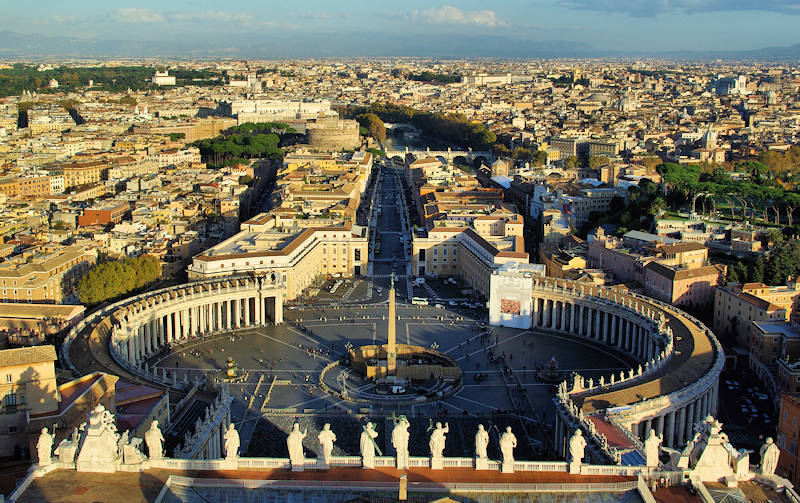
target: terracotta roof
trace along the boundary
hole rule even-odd
[[[681,268],[677,269],[660,264],[659,262],[654,261],[647,264],[645,268],[655,273],[674,281],[686,280],[686,279],[703,277],[721,274],[724,270],[724,266],[716,264],[692,268]]]
[[[497,256],[499,252],[496,247],[495,247],[479,235],[469,228],[464,229],[464,233],[493,256]]]
[[[50,362],[55,361],[57,358],[54,346],[50,345],[37,346],[15,349],[9,349],[0,351],[0,367],[4,367],[26,365],[35,363]]]
[[[674,244],[660,244],[657,248],[665,253],[680,253],[690,251],[695,251],[707,249],[705,245],[695,242],[688,241],[690,242],[682,242]]]

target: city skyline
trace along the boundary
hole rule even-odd
[[[107,55],[183,55],[279,58],[288,57],[386,56],[477,57],[512,57],[615,56],[686,52],[702,54],[791,46],[800,42],[793,30],[800,16],[800,6],[790,1],[695,2],[690,0],[672,2],[556,0],[537,0],[528,4],[505,0],[488,5],[474,1],[446,1],[434,4],[413,0],[400,5],[376,5],[358,0],[340,2],[335,7],[315,0],[299,6],[270,2],[173,2],[167,5],[152,1],[103,3],[90,0],[66,5],[25,4],[6,7],[0,33],[7,32],[0,47],[0,55],[41,55],[57,49],[63,54],[63,36],[76,42],[71,52],[77,55],[98,55],[84,44],[102,43]],[[39,36],[21,41],[16,33]],[[121,49],[108,41],[130,42]]]

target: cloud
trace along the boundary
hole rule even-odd
[[[338,13],[322,12],[312,12],[304,12],[300,14],[300,18],[306,19],[319,20],[341,19],[345,19],[350,17],[349,13],[343,12]]]
[[[168,12],[158,12],[150,9],[132,8],[120,8],[109,13],[108,17],[114,21],[122,23],[136,23],[140,24],[151,23],[177,23],[205,25],[214,24],[215,26],[234,25],[252,28],[265,27],[293,27],[288,23],[282,23],[261,20],[247,13],[241,13],[209,10],[205,11],[179,12],[172,11]]]
[[[652,17],[661,14],[678,12],[685,13],[735,11],[764,11],[800,15],[800,4],[795,0],[560,0],[558,5],[572,9],[587,10],[610,13],[622,13],[639,17]]]
[[[113,21],[124,23],[160,23],[165,21],[165,17],[160,13],[150,9],[136,8],[120,8],[111,12],[109,16]]]
[[[473,10],[475,11],[464,10],[450,5],[446,5],[441,7],[412,11],[407,17],[411,20],[431,24],[446,24],[467,25],[491,27],[491,28],[509,25],[502,20],[491,10]]]
[[[248,24],[255,23],[253,17],[247,14],[208,10],[208,11],[177,13],[171,13],[167,15],[168,20],[172,21],[187,22],[202,22],[200,23],[210,22]]]

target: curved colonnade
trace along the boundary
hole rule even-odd
[[[640,363],[627,371],[594,380],[577,376],[559,386],[556,401],[559,412],[555,433],[557,450],[563,454],[567,439],[574,428],[581,427],[602,451],[612,459],[618,458],[618,452],[597,427],[597,418],[622,431],[638,451],[650,428],[663,435],[665,447],[679,447],[693,436],[695,423],[716,412],[718,381],[724,359],[721,347],[712,333],[702,323],[676,308],[647,297],[569,281],[546,279],[533,281],[531,328],[577,336],[624,353]],[[116,363],[138,376],[165,385],[181,385],[175,377],[148,367],[145,360],[167,347],[211,333],[282,322],[282,302],[286,289],[281,277],[247,277],[220,278],[175,286],[129,298],[102,309],[73,329],[61,349],[61,357],[67,367],[75,369],[69,358],[69,344],[87,324],[92,324],[92,336],[109,335],[109,350]]]
[[[234,330],[243,327],[283,323],[283,298],[286,290],[282,277],[273,275],[261,277],[246,276],[220,278],[184,284],[138,295],[106,307],[73,329],[62,348],[61,356],[67,366],[75,370],[69,358],[69,345],[88,322],[94,324],[90,338],[108,335],[108,349],[115,362],[133,374],[160,384],[177,385],[181,383],[175,378],[148,366],[146,360],[166,348],[207,334]]]
[[[546,279],[533,281],[531,328],[573,335],[626,354],[639,363],[634,368],[594,380],[575,375],[558,387],[556,402],[560,412],[555,431],[557,450],[564,452],[566,440],[573,429],[580,426],[610,458],[618,458],[619,454],[597,425],[600,418],[612,428],[617,426],[636,449],[641,449],[641,444],[651,428],[661,435],[665,446],[675,448],[684,445],[695,433],[694,425],[710,414],[716,414],[718,382],[724,361],[722,349],[714,334],[699,321],[677,308],[647,297],[565,280]]]

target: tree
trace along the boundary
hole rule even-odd
[[[788,277],[797,275],[800,270],[800,241],[793,239],[781,243],[774,246],[770,253],[770,258],[766,266],[765,283],[772,285],[784,285]]]
[[[750,277],[750,281],[756,283],[763,283],[765,279],[765,271],[766,265],[763,257],[759,256],[753,264],[751,273]]]
[[[656,217],[660,216],[667,207],[666,201],[663,197],[659,196],[653,199],[648,208],[648,214]]]
[[[528,162],[531,158],[532,153],[529,149],[522,147],[516,147],[512,153],[512,159],[516,161]]]
[[[92,305],[127,294],[132,291],[139,289],[151,283],[159,278],[161,274],[161,266],[160,261],[157,257],[150,255],[144,255],[139,257],[98,263],[88,271],[79,281],[77,289],[78,298],[83,304]]]
[[[492,147],[493,150],[496,156],[501,157],[506,157],[509,155],[509,151],[508,146],[507,148],[505,144],[499,143],[495,143]]]
[[[365,113],[357,116],[356,119],[359,123],[361,127],[364,127],[370,136],[382,143],[386,140],[386,131],[384,122],[374,113]]]
[[[574,169],[577,167],[578,163],[578,158],[575,156],[570,156],[565,159],[565,167],[568,169]]]
[[[725,280],[725,283],[741,283],[742,281],[739,275],[738,269],[732,265],[727,268]]]
[[[609,164],[610,160],[607,156],[590,156],[588,162],[589,168],[595,170],[600,167],[604,165]]]
[[[532,166],[544,166],[547,162],[547,153],[542,150],[537,150],[532,156],[531,161]]]
[[[238,180],[239,184],[244,185],[248,185],[248,186],[252,183],[253,179],[250,175],[241,175]]]

